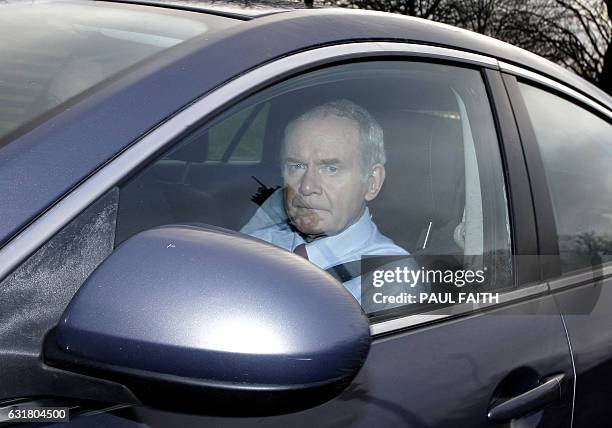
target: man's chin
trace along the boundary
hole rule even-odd
[[[297,228],[302,234],[312,236],[317,236],[324,235],[326,234],[324,229],[319,227],[314,227],[304,226],[299,224],[295,226],[297,227]]]
[[[312,236],[321,236],[326,234],[326,230],[320,222],[314,223],[305,219],[296,218],[292,222],[293,224],[302,234]]]

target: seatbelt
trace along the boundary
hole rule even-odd
[[[360,276],[371,272],[376,269],[389,263],[388,256],[377,256],[381,258],[379,262],[368,261],[368,268],[363,271],[361,270],[362,266],[362,260],[357,260],[339,264],[324,270],[342,283],[347,282]],[[392,256],[400,258],[405,256]]]
[[[347,282],[357,277],[361,276],[361,261],[359,260],[349,262],[336,265],[324,270],[342,283]]]

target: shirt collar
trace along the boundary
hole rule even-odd
[[[364,212],[357,222],[354,223],[342,232],[336,235],[318,239],[306,244],[306,248],[309,260],[316,265],[324,269],[346,261],[355,251],[363,247],[368,240],[375,229],[368,209],[366,206]],[[296,234],[299,239],[294,239],[294,245],[292,250],[298,245],[305,242]]]

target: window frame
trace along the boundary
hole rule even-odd
[[[561,268],[557,229],[551,192],[548,186],[543,160],[540,153],[534,127],[528,113],[527,107],[519,87],[519,83],[527,84],[563,99],[612,124],[612,109],[608,109],[574,90],[557,82],[529,71],[500,62],[504,82],[519,129],[520,137],[525,155],[534,201],[534,208],[536,213],[537,237],[540,248],[540,254],[548,256],[540,258],[542,280],[547,282],[550,293],[570,288],[612,276],[612,262],[608,262],[590,269],[583,269],[572,272],[563,273]]]
[[[533,249],[531,242],[516,241],[516,236],[528,236],[529,230],[517,235],[515,231],[523,229],[523,225],[513,217],[517,211],[513,208],[516,195],[523,185],[524,180],[514,183],[515,175],[521,172],[521,158],[515,146],[507,147],[509,142],[515,142],[512,128],[517,125],[510,118],[505,92],[500,89],[500,68],[497,59],[486,56],[453,49],[408,43],[390,42],[359,42],[320,47],[281,58],[250,71],[197,100],[187,108],[152,130],[93,174],[70,193],[61,199],[44,214],[0,249],[0,279],[4,277],[77,215],[111,188],[135,173],[160,153],[166,150],[188,131],[209,121],[217,115],[262,89],[287,78],[319,67],[367,59],[416,60],[438,62],[480,70],[488,96],[500,148],[500,155],[503,165],[511,226],[512,254],[529,254]],[[500,302],[480,305],[462,304],[453,306],[450,314],[428,313],[404,316],[371,325],[372,335],[385,334],[483,310],[487,310],[528,298],[539,296],[548,291],[546,284],[537,284],[500,293]],[[516,286],[537,280],[531,267],[526,268],[527,275],[518,284],[516,272],[512,272]],[[528,203],[523,194],[517,207],[525,207]]]

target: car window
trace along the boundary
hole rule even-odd
[[[598,116],[565,99],[527,84],[521,83],[520,88],[536,135],[538,147],[541,154],[552,200],[557,230],[562,272],[566,272],[597,265],[612,260],[612,125]]]
[[[269,110],[269,104],[261,104],[239,111],[230,118],[212,127],[208,131],[208,152],[207,161],[235,162],[236,161],[257,161],[261,160],[265,127]]]
[[[162,8],[145,7],[127,4],[62,1],[35,5],[24,2],[0,5],[0,58],[2,62],[0,73],[0,138],[98,83],[143,60],[195,36],[220,30],[241,22],[231,19],[209,15]]]
[[[420,307],[402,298],[402,294],[431,293],[441,280],[424,276],[428,269],[450,275],[453,290],[479,285],[479,290],[498,290],[512,286],[510,233],[504,181],[495,128],[480,71],[428,63],[379,61],[335,66],[294,77],[255,94],[182,139],[167,152],[121,186],[117,236],[117,245],[141,230],[167,223],[193,223],[219,226],[246,234],[300,255],[337,278],[368,313],[399,316]],[[406,270],[421,271],[419,278],[406,279]],[[487,281],[472,281],[475,274],[485,276]],[[381,293],[397,299],[381,298]]]

